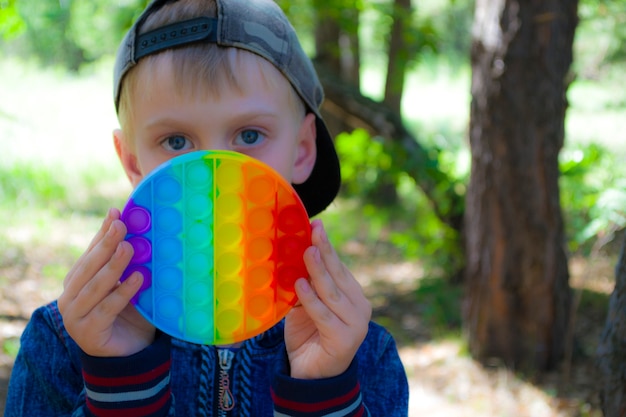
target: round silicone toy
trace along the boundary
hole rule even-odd
[[[121,219],[127,226],[126,240],[134,247],[134,255],[121,280],[125,279],[135,271],[141,271],[145,281],[131,303],[157,328],[177,338],[200,344],[230,344],[253,337],[270,328],[283,318],[296,301],[294,282],[299,278],[308,276],[303,260],[304,250],[311,245],[310,223],[305,208],[291,185],[269,167],[257,160],[238,153],[225,151],[197,151],[171,159],[146,176],[133,192],[122,213]]]

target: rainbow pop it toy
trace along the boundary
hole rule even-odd
[[[145,281],[132,301],[140,312],[159,329],[177,338],[200,344],[230,344],[250,338],[270,328],[284,317],[297,300],[294,290],[295,279],[308,276],[303,260],[303,252],[311,243],[310,223],[304,207],[292,186],[269,167],[257,160],[238,153],[226,151],[197,151],[171,159],[144,178],[131,195],[120,217],[127,227],[126,240],[134,247],[134,255],[122,278],[126,279],[133,271],[141,271]]]

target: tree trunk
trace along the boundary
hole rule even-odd
[[[411,0],[394,0],[393,21],[389,38],[388,57],[388,61],[384,95],[383,101],[391,110],[402,115],[401,105],[404,88],[405,75],[409,61],[408,51],[405,43],[407,23],[405,22],[410,22],[411,14]]]
[[[601,377],[600,394],[602,410],[605,417],[626,417],[626,240],[622,246],[622,250],[616,269],[616,284],[610,299],[609,309],[605,327],[597,351],[597,361]]]
[[[512,367],[530,370],[552,369],[562,358],[571,302],[563,222],[560,207],[558,181],[558,155],[564,140],[564,119],[567,106],[566,94],[568,73],[572,59],[572,44],[577,21],[577,0],[477,0],[472,49],[472,96],[470,130],[472,170],[466,198],[466,296],[464,306],[465,325],[471,353],[482,362],[495,357]]]
[[[360,47],[358,38],[359,12],[355,2],[351,7],[341,7],[337,5],[331,8],[326,0],[313,0],[313,7],[316,12],[315,37],[315,60],[324,65],[324,67],[338,75],[341,79],[355,87],[360,89]]]
[[[337,74],[342,74],[339,44],[341,30],[338,22],[331,13],[332,9],[322,7],[319,0],[313,0],[314,8],[316,12],[316,20],[314,36],[315,36],[315,59],[322,63],[327,68]]]

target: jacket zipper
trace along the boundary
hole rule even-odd
[[[216,397],[219,401],[216,401],[216,415],[220,417],[226,417],[231,415],[235,405],[235,399],[232,393],[233,360],[235,355],[233,349],[227,348],[217,348],[217,353],[216,357],[217,361],[216,372]]]

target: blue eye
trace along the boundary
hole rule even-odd
[[[186,150],[190,148],[191,144],[189,140],[185,137],[181,135],[174,135],[166,138],[162,143],[163,147],[170,151],[177,151]]]
[[[261,140],[262,136],[258,131],[254,130],[244,130],[239,135],[242,143],[246,145],[251,145],[255,144]]]

